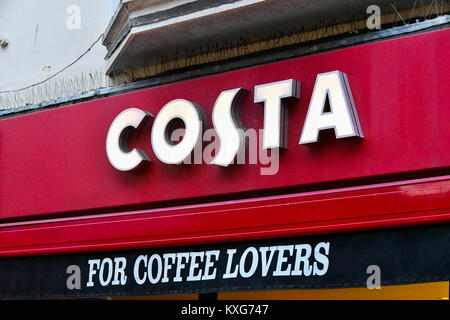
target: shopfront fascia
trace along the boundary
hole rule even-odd
[[[405,284],[448,280],[450,267],[449,247],[450,227],[450,132],[448,54],[449,30],[442,29],[199,77],[25,115],[0,120],[0,253],[2,260],[0,296],[7,298],[23,297],[28,298],[145,295],[249,290],[365,287],[368,266],[379,266],[382,272],[381,285]],[[177,143],[169,143],[167,135],[184,126],[185,136]],[[131,117],[120,120],[126,109]],[[181,117],[183,124],[170,120]],[[80,274],[80,281],[70,277]]]

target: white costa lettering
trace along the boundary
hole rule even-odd
[[[336,138],[357,137],[363,138],[362,132],[347,77],[343,72],[333,71],[317,75],[317,76],[300,139],[298,144],[307,144],[317,142],[320,131],[327,129],[334,129]],[[211,141],[211,133],[206,130],[207,135],[203,136],[207,123],[205,114],[201,107],[190,101],[182,99],[176,99],[167,103],[158,113],[153,123],[151,131],[151,144],[155,155],[162,162],[168,164],[190,163],[191,154],[197,155],[201,151],[203,140]],[[239,118],[238,107],[238,100],[248,90],[237,88],[221,92],[216,100],[212,113],[213,126],[218,136],[211,144],[216,153],[210,164],[228,167],[237,157],[238,163],[245,162],[245,140],[252,136],[250,131],[245,131]],[[300,99],[300,82],[292,79],[254,86],[254,102],[264,104],[263,149],[271,149],[272,153],[278,157],[278,148],[287,148],[288,109],[284,106],[286,98]],[[136,108],[130,108],[121,112],[113,121],[108,132],[106,142],[106,153],[111,164],[119,171],[131,171],[151,161],[145,152],[136,148],[129,150],[127,139],[132,129],[143,129],[153,115]],[[170,132],[174,119],[182,119],[185,128]],[[175,136],[182,139],[177,144],[172,140]],[[250,162],[254,163],[254,152],[249,155]],[[326,101],[330,107],[325,111]],[[254,143],[249,148],[256,150]],[[217,139],[220,143],[216,150]]]

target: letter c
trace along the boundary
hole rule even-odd
[[[136,108],[130,108],[121,112],[113,121],[108,131],[106,142],[106,150],[107,156],[112,166],[121,171],[131,171],[146,163],[151,161],[144,151],[136,148],[130,151],[128,148],[127,142],[129,135],[133,129],[143,129],[146,123],[151,116],[153,119],[153,115],[149,113]]]

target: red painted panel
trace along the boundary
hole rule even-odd
[[[131,205],[145,205],[150,203],[306,184],[431,169],[450,167],[450,118],[448,92],[450,77],[448,70],[450,30],[442,30],[304,57],[186,81],[8,119],[0,120],[0,219],[21,217],[105,208],[118,208]],[[279,173],[274,176],[260,176],[260,165],[244,165],[225,168],[209,165],[193,165],[173,166],[164,164],[155,158],[150,146],[150,130],[136,137],[135,145],[145,150],[153,162],[146,170],[135,173],[118,172],[108,162],[105,150],[105,139],[110,124],[119,112],[130,107],[137,107],[155,114],[169,101],[176,98],[183,98],[198,103],[205,111],[210,123],[212,107],[221,90],[243,87],[250,91],[240,110],[242,120],[246,128],[262,128],[263,106],[253,103],[253,89],[255,85],[281,80],[293,78],[302,83],[301,100],[289,104],[289,149],[281,154]],[[339,69],[347,74],[365,138],[361,141],[329,139],[324,143],[313,146],[298,145],[316,74]],[[320,219],[320,212],[331,207],[318,205],[299,216],[298,224]],[[246,214],[243,223],[267,216],[267,222],[273,223],[270,211]],[[216,220],[217,225],[231,223],[244,214],[234,217],[230,212],[230,220]],[[344,218],[350,212],[349,208],[336,211],[336,218]],[[189,218],[183,216],[179,221],[195,225],[196,215]],[[360,210],[350,215],[362,217],[368,213]],[[161,225],[158,230],[164,234]]]
[[[450,176],[395,183],[304,193],[198,205],[91,216],[7,224],[0,225],[0,256],[9,256],[74,252],[98,250],[112,250],[177,245],[185,245],[212,242],[242,240],[346,231],[385,227],[396,227],[428,223],[440,223],[450,221]]]

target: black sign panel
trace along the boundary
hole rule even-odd
[[[77,254],[0,259],[0,299],[122,296],[130,296],[187,293],[203,293],[223,291],[279,289],[369,287],[450,280],[450,224],[336,234],[242,242],[222,243],[184,247],[154,248],[112,252],[100,252]]]

